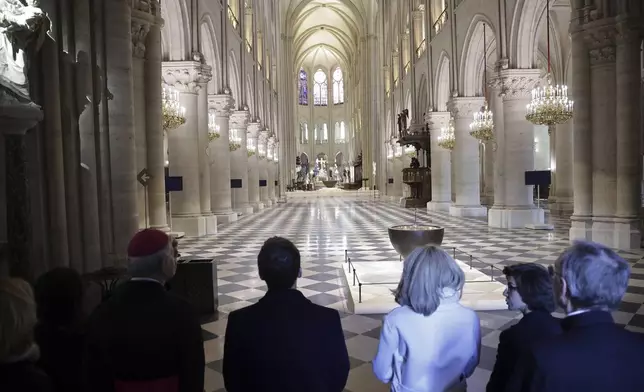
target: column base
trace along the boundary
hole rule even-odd
[[[228,224],[234,222],[238,220],[238,214],[235,212],[230,211],[232,212],[216,212],[212,213],[217,217],[217,220],[218,224]]]
[[[247,206],[235,208],[233,209],[234,211],[243,215],[252,215],[254,212],[253,207],[249,205]]]
[[[488,217],[488,226],[490,227],[512,229],[523,228],[529,225],[534,225],[534,228],[537,228],[544,224],[545,217],[545,213],[543,209],[534,207],[516,208],[504,208],[494,207],[489,210]]]
[[[263,203],[266,208],[272,206],[273,204],[272,200],[268,199],[260,201]]]
[[[605,217],[603,218],[593,218],[592,222],[591,235],[592,241],[600,243],[611,248],[624,250],[639,249],[641,245],[640,221],[633,219],[628,219]]]
[[[150,228],[153,229],[161,231],[165,233],[169,234],[171,230],[169,226],[168,225],[158,226],[152,226],[151,224]]]
[[[451,201],[431,201],[426,204],[426,206],[428,211],[441,212],[448,212],[450,211]]]
[[[592,222],[590,217],[583,216],[574,216],[574,214],[571,218],[571,227],[569,231],[569,238],[571,243],[575,241],[580,240],[584,241],[591,240],[592,236]]]
[[[206,222],[206,234],[209,235],[213,235],[217,233],[217,227],[218,223],[217,218],[215,215],[210,214],[206,215],[205,214]]]
[[[494,202],[494,196],[492,195],[481,195],[481,204],[487,206],[493,206]]]
[[[264,209],[265,207],[263,203],[261,202],[252,202],[251,205],[253,209],[254,212],[258,212]]]
[[[449,208],[449,215],[457,217],[479,217],[483,218],[487,216],[488,212],[487,208],[482,206],[457,206],[451,205]]]
[[[198,215],[196,216],[172,216],[172,230],[176,232],[183,232],[187,236],[194,237],[198,237],[203,236],[207,234],[207,216]]]
[[[549,210],[551,215],[556,216],[568,216],[572,215],[574,209],[574,205],[572,200],[566,200],[562,198],[555,199],[554,201],[550,197],[549,202]]]

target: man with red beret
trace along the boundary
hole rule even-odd
[[[116,289],[111,297],[97,308],[90,318],[87,333],[86,366],[87,390],[93,392],[129,392],[144,391],[167,392],[203,392],[205,362],[201,329],[197,316],[188,303],[165,291],[164,285],[176,272],[176,263],[171,238],[160,230],[146,229],[137,233],[130,242],[128,248],[128,271],[131,279]]]

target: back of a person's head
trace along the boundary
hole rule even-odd
[[[523,263],[508,266],[503,269],[503,274],[507,277],[511,277],[515,280],[518,292],[522,300],[530,311],[535,311],[539,310],[552,313],[555,309],[555,298],[553,292],[552,279],[548,271],[544,266],[534,263]]]
[[[45,323],[51,323],[59,325],[70,325],[78,322],[81,316],[83,296],[83,282],[81,276],[76,270],[69,268],[55,268],[42,275],[37,281],[34,288],[37,307],[38,320]]]
[[[172,239],[165,233],[159,230],[153,229],[145,229],[136,233],[131,240],[127,248],[128,260],[128,272],[131,277],[136,278],[148,278],[163,281],[170,279],[174,274],[176,270],[176,260],[174,256],[175,252],[172,243]]]
[[[408,255],[404,261],[402,275],[396,290],[394,290],[395,301],[402,306],[406,306],[415,312],[427,316],[431,315],[443,301],[458,301],[465,279],[463,271],[449,254],[440,248],[435,246],[418,247]]]
[[[33,330],[36,323],[36,307],[32,290],[29,284],[24,280],[13,278],[0,278],[0,363],[8,361],[25,353],[33,346]]]
[[[572,306],[577,309],[591,308],[617,309],[627,289],[630,276],[630,266],[626,261],[611,249],[598,243],[587,241],[577,241],[561,255],[555,264],[556,273],[565,280],[569,299]]]
[[[260,278],[265,281],[269,289],[287,289],[293,287],[300,273],[301,263],[299,251],[295,245],[287,239],[280,237],[272,237],[265,241],[258,255],[258,267]]]

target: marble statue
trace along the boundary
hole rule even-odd
[[[397,116],[397,122],[399,138],[402,138],[403,125],[402,122],[402,115],[399,113]]]
[[[409,112],[407,108],[402,111],[401,118],[403,132],[407,130],[409,116]]]
[[[39,49],[45,38],[50,26],[50,21],[43,11],[38,6],[38,0],[0,0],[0,102],[6,102],[27,104],[31,103],[27,73],[29,64],[29,57]]]

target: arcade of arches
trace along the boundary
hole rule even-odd
[[[67,265],[86,272],[124,263],[127,242],[138,229],[152,227],[191,237],[211,238],[237,221],[260,219],[262,214],[289,215],[289,203],[304,208],[333,200],[375,198],[389,207],[412,194],[402,175],[417,151],[399,145],[397,115],[407,109],[407,133],[429,130],[430,155],[419,154],[420,165],[431,167],[431,196],[426,206],[427,215],[478,222],[481,228],[511,232],[557,220],[557,231],[567,240],[590,239],[620,250],[639,250],[641,243],[642,172],[644,145],[642,122],[642,44],[643,12],[640,0],[272,0],[41,0],[41,6],[52,24],[39,49],[23,47],[29,68],[9,56],[3,57],[0,154],[0,242],[6,244],[4,269],[30,278],[54,266]],[[533,88],[545,85],[548,70],[554,85],[566,85],[575,105],[572,120],[550,127],[533,125],[524,118]],[[494,139],[482,143],[470,136],[470,122],[486,100],[494,116]],[[552,182],[537,208],[532,187],[523,182],[526,171],[550,171]],[[438,147],[442,130],[453,124],[454,150]],[[363,179],[354,191],[296,190],[324,187],[323,180],[337,187],[352,184]]]

